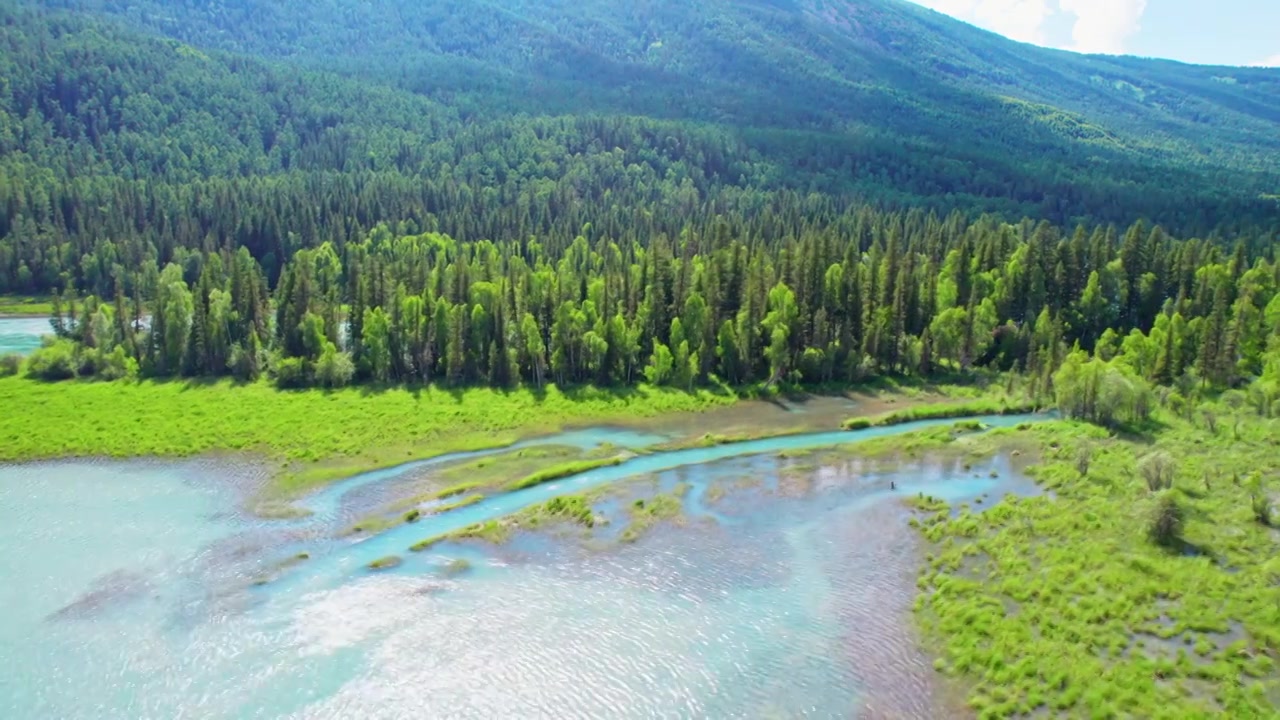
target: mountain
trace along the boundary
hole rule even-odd
[[[771,126],[882,129],[894,121],[920,136],[945,143],[955,132],[937,119],[1003,121],[1030,135],[1041,129],[1056,137],[1109,147],[1178,152],[1178,158],[1270,169],[1280,146],[1280,72],[1271,69],[1198,67],[1163,61],[1080,55],[1019,44],[901,0],[650,0],[626,4],[601,0],[446,0],[424,4],[410,0],[324,0],[303,4],[264,0],[59,0],[54,4],[113,15],[193,44],[375,77],[426,92],[477,92],[474,80],[484,76],[516,108],[549,107],[576,112],[587,108]],[[995,143],[1001,130],[967,127],[962,129]]]
[[[1188,66],[1162,61],[1078,55],[1015,43],[900,0],[648,0],[632,3],[556,0],[320,0],[306,4],[273,0],[48,0],[37,5],[4,0],[8,77],[0,103],[9,127],[25,126],[25,141],[0,142],[6,160],[65,174],[187,182],[297,172],[394,172],[409,178],[448,170],[472,189],[512,182],[563,182],[568,159],[603,158],[614,149],[658,178],[688,179],[704,200],[724,190],[795,191],[905,206],[1035,217],[1065,223],[1152,218],[1181,233],[1234,233],[1246,227],[1275,227],[1280,176],[1280,70]]]

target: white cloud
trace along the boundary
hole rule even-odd
[[[1016,40],[1043,44],[1045,39],[1044,25],[1053,12],[1049,0],[915,0],[920,4],[938,11],[973,23]]]
[[[916,0],[919,4],[999,33],[1016,40],[1044,45],[1048,44],[1047,27],[1052,18],[1061,17],[1072,23],[1072,37],[1068,49],[1084,52],[1118,54],[1124,52],[1126,40],[1140,30],[1140,21],[1146,10],[1147,0]]]
[[[1254,66],[1263,67],[1275,67],[1280,68],[1280,54],[1276,54],[1266,59],[1253,63]]]
[[[1140,21],[1146,9],[1147,0],[1058,0],[1062,12],[1075,15],[1072,37],[1074,45],[1071,49],[1082,52],[1118,54],[1123,53],[1126,40],[1140,29]]]

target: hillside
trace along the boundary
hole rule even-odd
[[[944,144],[970,134],[989,144],[1053,143],[1052,139],[1069,140],[1101,153],[1119,148],[1151,154],[1176,154],[1179,160],[1270,170],[1280,150],[1280,71],[1262,69],[1192,67],[1171,62],[1075,55],[1016,43],[900,0],[715,0],[699,3],[653,0],[637,3],[512,0],[450,0],[425,4],[404,0],[375,0],[355,6],[342,0],[300,4],[255,0],[159,2],[154,0],[57,0],[57,4],[123,17],[136,24],[199,45],[378,77],[427,93],[464,93],[517,107],[579,112],[588,109],[728,121],[755,126],[885,130]],[[1015,127],[980,127],[998,121]]]
[[[330,0],[306,5],[250,0],[196,2],[53,0],[62,10],[3,0],[0,15],[0,291],[35,292],[61,286],[70,270],[86,286],[150,259],[163,263],[183,248],[248,247],[273,277],[298,248],[355,238],[381,222],[440,230],[460,240],[538,236],[566,244],[588,222],[608,229],[619,240],[645,242],[658,232],[673,238],[726,212],[759,219],[781,212],[793,232],[861,205],[1044,219],[1064,225],[1153,219],[1175,234],[1257,238],[1277,225],[1277,71],[1203,68],[1121,58],[1089,58],[1023,46],[895,0],[836,3],[653,2],[636,4],[455,0],[418,6],[403,0]]]

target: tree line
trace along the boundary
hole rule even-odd
[[[347,242],[300,249],[283,264],[275,281],[247,248],[206,252],[177,249],[172,263],[145,263],[132,279],[110,275],[108,294],[79,297],[73,289],[57,300],[56,330],[66,340],[36,354],[31,372],[55,378],[78,375],[233,376],[249,381],[267,373],[281,386],[340,386],[355,382],[509,386],[542,384],[624,386],[641,382],[687,388],[718,381],[732,386],[860,382],[884,374],[929,376],[986,367],[1025,372],[1037,392],[1051,393],[1060,370],[1098,372],[1097,388],[1112,370],[1127,382],[1228,388],[1272,382],[1280,378],[1280,270],[1273,247],[1260,255],[1241,242],[1229,251],[1210,241],[1172,239],[1160,227],[1078,227],[1069,233],[1044,222],[1015,223],[913,212],[882,212],[863,207],[828,225],[798,224],[798,232],[765,233],[742,217],[718,216],[677,236],[625,243],[588,224],[570,241],[460,242],[442,233],[382,225]],[[1098,403],[1087,400],[1079,415],[1093,415]]]

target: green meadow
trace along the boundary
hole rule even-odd
[[[240,384],[229,382],[78,382],[47,384],[20,377],[0,378],[0,462],[73,457],[175,457],[226,451],[252,453],[271,463],[277,472],[268,495],[291,496],[315,486],[363,471],[456,451],[505,446],[527,436],[554,432],[569,426],[633,422],[669,414],[703,411],[735,402],[734,395],[705,391],[693,393],[644,387],[620,391],[585,388],[562,391],[551,386],[540,392],[528,389],[505,391],[480,388],[452,391],[432,387],[410,388],[281,391],[266,383]]]
[[[1040,462],[1031,471],[1048,493],[1038,498],[1007,500],[982,513],[920,501],[926,512],[917,522],[930,544],[916,607],[926,633],[939,650],[934,667],[960,684],[979,718],[1068,716],[1102,718],[1273,717],[1278,695],[1275,659],[1280,647],[1280,532],[1271,527],[1270,509],[1280,486],[1280,423],[1223,410],[1223,419],[1190,421],[1161,412],[1143,432],[1117,433],[1065,420],[995,433],[978,441],[988,449],[1012,441],[1039,446]]]

